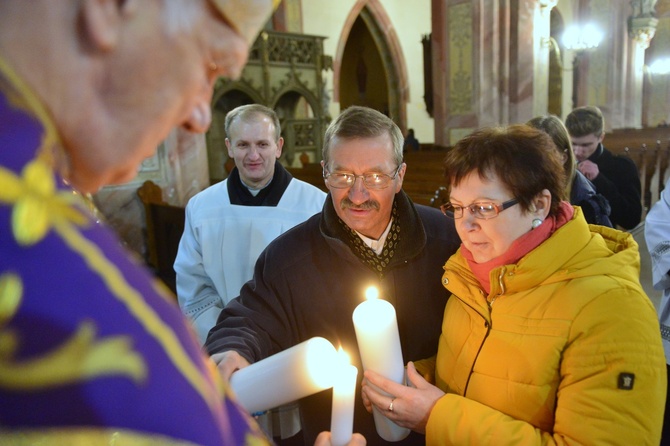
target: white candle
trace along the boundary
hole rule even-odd
[[[353,320],[359,349],[364,370],[371,370],[397,383],[404,383],[404,367],[395,311],[394,307],[388,302],[378,298],[378,290],[371,286],[366,292],[367,300],[356,307],[353,314]],[[398,426],[382,414],[377,408],[373,406],[373,414],[377,432],[385,441],[399,441],[409,435],[409,429]]]
[[[354,405],[358,369],[353,365],[351,365],[348,357],[344,351],[340,348],[339,352],[340,360],[337,376],[334,383],[333,390],[331,418],[331,442],[332,446],[344,446],[351,441],[353,431]]]
[[[237,371],[231,375],[230,384],[237,397],[240,404],[250,413],[265,411],[313,394],[333,386],[334,379],[337,371],[338,357],[336,350],[328,340],[320,337],[314,337],[302,343],[250,365]]]

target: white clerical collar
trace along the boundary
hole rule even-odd
[[[240,176],[240,181],[243,186],[248,189],[252,196],[254,196],[254,197],[258,195],[260,191],[269,186],[272,181],[272,177],[263,187],[256,189],[255,189],[248,185],[243,181],[241,177]]]
[[[391,219],[388,224],[385,230],[378,240],[372,239],[362,234],[357,231],[356,232],[359,236],[366,246],[370,247],[377,255],[380,255],[383,249],[384,245],[392,224],[393,219]]]

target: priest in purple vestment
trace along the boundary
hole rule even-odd
[[[83,198],[104,185],[131,180],[142,160],[150,156],[172,128],[180,126],[195,132],[205,132],[211,121],[210,103],[214,81],[220,76],[236,78],[244,66],[250,45],[272,10],[274,0],[2,0],[0,8],[0,444],[147,444],[260,445],[269,441],[248,414],[235,401],[227,383],[221,381],[165,287],[160,286],[136,259],[128,256],[111,230],[96,222]],[[329,433],[323,433],[320,444],[330,443]],[[360,436],[354,436],[355,445],[364,442]]]

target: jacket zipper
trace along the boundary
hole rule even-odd
[[[474,367],[482,350],[483,346],[487,339],[490,333],[491,325],[488,321],[484,320],[485,327],[486,329],[486,333],[479,347],[469,372],[467,380],[463,389],[463,396],[467,396],[470,380],[472,378]]]
[[[492,311],[492,307],[497,298],[504,294],[505,292],[505,288],[503,280],[503,278],[505,274],[505,268],[501,268],[498,278],[498,283],[500,288],[500,292],[495,296],[493,296],[490,300],[486,300],[490,311]]]
[[[463,391],[463,395],[466,396],[468,391],[470,379],[471,379],[474,368],[475,363],[476,363],[484,343],[485,343],[490,333],[492,326],[492,317],[491,318],[491,323],[485,320],[484,321],[486,328],[486,334],[484,337],[473,362],[466,382]],[[500,293],[493,297],[489,301],[487,298],[487,304],[492,316],[492,305],[498,297],[504,294],[505,288],[502,280],[504,276],[505,272],[505,268],[502,268],[500,272],[498,277],[498,281],[500,288]],[[464,304],[469,307],[476,311],[476,309],[461,299]]]
[[[469,386],[470,379],[471,379],[473,370],[484,344],[490,333],[492,326],[492,306],[496,299],[500,296],[504,294],[505,288],[502,280],[504,276],[505,272],[505,268],[502,268],[498,277],[499,286],[501,291],[497,295],[493,297],[489,300],[487,298],[487,303],[490,313],[491,324],[485,320],[486,334],[484,337],[473,362],[466,382],[463,391],[463,395],[467,397],[467,393]],[[465,304],[467,305],[474,309],[471,305]]]

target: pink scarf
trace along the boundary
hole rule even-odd
[[[548,217],[541,225],[536,228],[529,231],[515,240],[507,251],[501,255],[486,262],[480,264],[475,262],[471,252],[462,244],[461,251],[471,270],[476,276],[485,292],[490,294],[490,271],[500,266],[507,264],[513,264],[534,249],[551,236],[555,230],[559,228],[572,219],[574,213],[574,209],[567,201],[562,201],[557,215]]]

